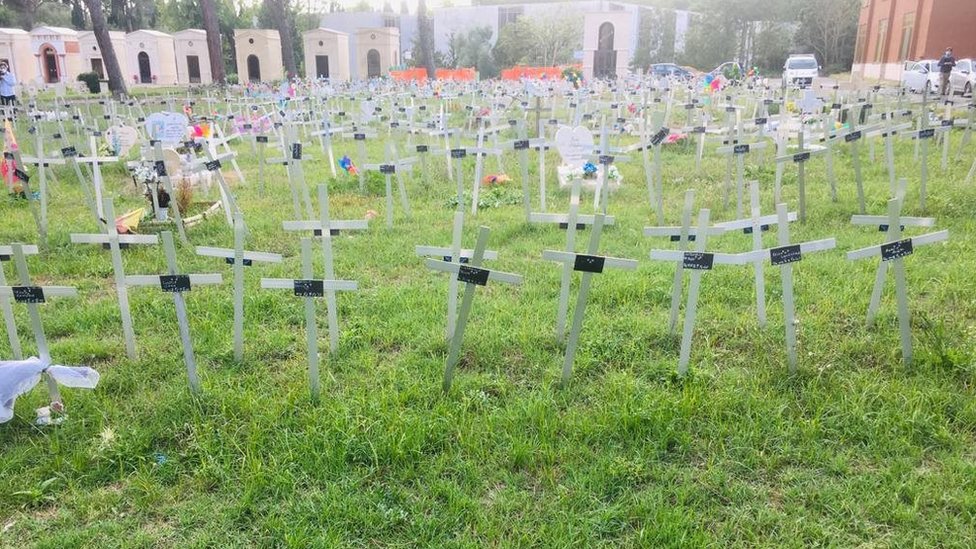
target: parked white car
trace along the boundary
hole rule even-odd
[[[931,60],[911,61],[905,61],[901,78],[901,86],[913,92],[920,93],[927,89],[929,94],[938,93],[941,85],[941,79],[938,66],[938,60]]]
[[[957,61],[956,65],[950,75],[950,90],[952,94],[961,93],[964,95],[971,95],[976,85],[976,60],[970,59],[962,59]]]
[[[804,54],[800,55],[792,55],[786,60],[783,70],[783,87],[794,85],[801,87],[807,87],[812,85],[813,81],[818,75],[820,67],[814,55],[812,54]]]

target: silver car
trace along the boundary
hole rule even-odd
[[[901,79],[901,86],[913,92],[921,93],[927,89],[930,94],[939,92],[941,85],[941,78],[939,73],[938,60],[930,60],[910,61],[904,63]]]
[[[958,60],[950,75],[950,92],[954,94],[959,93],[966,95],[971,95],[976,85],[976,60],[970,59],[963,59]]]

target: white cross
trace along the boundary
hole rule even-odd
[[[21,155],[18,149],[14,149],[12,153],[7,151],[4,152],[5,159],[14,161],[15,169],[8,169],[8,186],[12,187],[14,178],[20,181],[23,189],[24,195],[28,203],[28,206],[36,225],[41,243],[47,241],[47,227],[40,214],[37,205],[38,200],[34,196],[30,183],[30,175],[21,168],[25,165],[22,162]]]
[[[196,363],[191,341],[189,324],[183,292],[190,291],[194,285],[222,284],[222,277],[219,273],[213,274],[179,274],[176,258],[176,252],[171,231],[163,231],[161,235],[167,266],[167,275],[134,275],[126,277],[126,286],[158,286],[163,292],[172,294],[176,311],[177,321],[183,349],[184,359],[187,370],[191,390],[196,393],[200,392],[200,380],[197,373]]]
[[[46,302],[48,298],[59,297],[77,297],[77,291],[74,287],[56,286],[32,286],[26,259],[25,246],[18,244],[13,244],[9,249],[15,263],[20,285],[16,286],[7,286],[5,282],[0,281],[4,285],[0,285],[0,301],[8,304],[10,299],[17,303],[26,304],[31,322],[39,357],[44,364],[51,364],[51,358],[39,311],[38,304]],[[52,403],[61,400],[59,391],[56,382],[48,375],[47,384]],[[18,334],[8,332],[8,337],[15,338]],[[36,253],[36,248],[28,247],[30,253]],[[7,250],[0,249],[0,253]]]
[[[837,246],[834,238],[823,239],[795,244],[790,244],[789,229],[790,215],[795,219],[795,214],[788,213],[786,204],[777,204],[778,246],[773,248],[756,250],[744,254],[746,261],[761,261],[768,259],[772,265],[780,267],[783,295],[785,326],[785,336],[790,373],[795,372],[797,361],[796,350],[797,346],[796,333],[795,310],[792,267],[795,262],[801,261],[806,254],[833,249]]]
[[[311,248],[311,238],[301,238],[302,260],[302,279],[261,278],[261,287],[265,289],[285,289],[292,290],[296,296],[305,298],[306,328],[310,386],[313,400],[318,400],[320,392],[318,367],[319,359],[318,353],[316,311],[314,298],[321,297],[327,293],[334,296],[336,291],[353,291],[358,289],[357,281],[327,279],[314,279]]]
[[[762,233],[780,221],[778,215],[772,215],[762,216],[761,212],[758,181],[750,181],[750,218],[741,219],[717,224],[715,225],[729,231],[741,230],[746,234],[751,234],[753,242],[753,251],[763,250]],[[754,266],[757,313],[760,327],[764,327],[766,323],[765,292],[763,268],[764,257],[756,257],[752,262]],[[787,218],[787,222],[796,221],[796,213],[791,212]]]
[[[744,177],[744,156],[752,152],[764,150],[768,144],[764,142],[746,143],[736,140],[733,144],[717,148],[716,152],[720,154],[724,154],[735,158],[736,166],[737,195],[736,214],[740,219],[743,215],[744,186],[745,184]],[[728,196],[728,188],[726,188],[726,196]]]
[[[321,237],[325,276],[326,280],[335,280],[332,244],[332,236],[342,230],[364,230],[368,228],[367,220],[330,220],[328,190],[326,184],[320,184],[318,188],[320,215],[319,219],[314,221],[285,221],[283,225],[284,231],[314,231],[313,235]],[[330,342],[330,348],[333,352],[337,349],[339,341],[339,335],[337,303],[335,291],[326,288]]]
[[[364,166],[367,160],[366,143],[367,139],[371,139],[377,136],[374,132],[363,129],[354,127],[352,132],[342,133],[343,138],[351,138],[356,142],[357,148],[357,163]],[[359,170],[358,175],[360,192],[365,193],[365,182],[363,170]]]
[[[0,300],[0,309],[3,315],[8,339],[14,360],[22,360],[23,356],[20,343],[10,297],[2,297]],[[10,246],[0,246],[0,286],[6,286],[7,283],[3,269],[2,263],[13,259],[13,248]],[[37,246],[31,245],[22,245],[20,248],[22,254],[35,255],[39,253]]]
[[[553,261],[562,262],[564,266],[560,305],[562,305],[562,295],[568,295],[570,278],[573,270],[582,272],[572,326],[567,345],[562,372],[561,383],[563,387],[567,386],[572,373],[572,369],[593,273],[601,273],[608,267],[635,270],[639,263],[634,260],[596,255],[603,226],[604,216],[598,213],[591,235],[586,254],[578,254],[572,251],[543,250],[543,259]],[[565,310],[559,310],[565,322]],[[561,339],[562,335],[560,326],[557,336]]]
[[[48,170],[53,177],[52,165],[60,165],[64,163],[64,160],[48,156],[44,151],[44,137],[38,124],[35,128],[35,153],[34,157],[23,157],[23,162],[37,166],[37,174],[39,179],[40,209],[41,221],[45,228],[48,226],[48,203],[47,180]]]
[[[91,164],[92,174],[92,181],[95,191],[95,199],[98,216],[101,220],[105,219],[103,207],[103,196],[102,185],[103,183],[100,164],[105,163],[118,162],[119,158],[116,156],[98,157],[98,136],[92,135],[89,140],[91,157],[79,157],[75,160],[80,163]],[[100,132],[95,133],[100,137]],[[176,197],[171,193],[174,198]]]
[[[743,264],[743,260],[739,255],[733,254],[711,253],[705,252],[707,237],[710,231],[709,222],[710,210],[702,209],[699,213],[694,252],[663,250],[652,250],[649,257],[653,260],[660,260],[676,262],[683,268],[692,270],[685,315],[684,325],[679,362],[677,371],[680,376],[686,375],[690,358],[691,345],[702,273],[711,270],[714,264],[722,264],[739,265]]]
[[[392,177],[396,177],[401,206],[409,219],[411,213],[402,174],[403,169],[412,170],[417,161],[417,157],[398,158],[395,146],[392,141],[388,141],[386,147],[386,162],[378,164],[366,164],[363,169],[371,171],[377,171],[383,175],[385,180],[386,202],[386,221],[388,229],[393,227],[393,202]]]
[[[122,324],[127,356],[133,361],[137,359],[133,325],[129,304],[127,287],[122,258],[121,249],[134,244],[158,244],[158,239],[156,235],[137,235],[133,234],[119,235],[115,221],[115,213],[112,198],[105,198],[103,209],[107,217],[107,222],[105,226],[107,233],[88,234],[70,234],[71,243],[80,244],[98,244],[110,250]]]
[[[222,258],[229,264],[233,265],[234,281],[234,357],[239,363],[243,358],[244,290],[244,271],[246,266],[251,266],[254,261],[274,263],[281,263],[283,257],[279,254],[243,250],[246,231],[242,213],[237,212],[234,217],[234,249],[200,246],[196,248],[197,255]]]
[[[469,263],[474,254],[474,250],[461,248],[464,215],[463,211],[455,211],[452,234],[452,242],[450,247],[439,247],[418,245],[415,249],[416,255],[424,257],[432,256],[441,258],[445,261],[462,264]],[[457,277],[452,277],[449,286],[446,336],[449,341],[453,337],[457,321],[457,300],[459,283]],[[498,256],[497,251],[485,250],[483,256],[484,260],[495,260]]]
[[[902,239],[901,225],[907,219],[901,217],[902,198],[896,198],[888,201],[886,243],[848,252],[847,259],[854,260],[881,256],[883,262],[891,262],[894,271],[903,359],[906,365],[910,365],[913,357],[910,320],[904,262],[904,257],[913,254],[915,247],[948,240],[948,231],[945,230]],[[877,305],[875,303],[880,301],[880,293],[877,280],[880,280],[882,285],[884,276],[879,268],[874,292],[869,310],[868,324],[871,325]]]
[[[514,122],[517,127],[518,139],[499,144],[505,148],[509,148],[518,153],[519,163],[521,170],[523,205],[524,212],[526,219],[526,223],[530,223],[531,205],[531,201],[529,187],[529,170],[528,152],[529,148],[538,145],[543,147],[545,143],[537,139],[531,139],[527,138],[527,129],[524,122],[514,119],[509,122]],[[544,193],[544,181],[542,187]],[[544,197],[541,201],[545,202]]]
[[[208,145],[203,146],[205,156],[205,160],[195,163],[195,169],[204,169],[210,172],[216,180],[221,197],[221,204],[225,213],[225,217],[229,226],[233,227],[234,223],[234,215],[240,211],[233,194],[222,173],[222,160],[227,158],[226,154],[220,157],[215,154],[215,149]]]
[[[523,279],[520,275],[481,268],[490,231],[487,227],[482,226],[479,231],[478,239],[470,260],[468,264],[443,261],[428,258],[425,262],[426,267],[436,271],[451,273],[455,279],[465,283],[465,287],[460,310],[446,363],[442,389],[446,392],[450,390],[464,332],[470,312],[476,286],[486,286],[489,280],[517,285],[521,283]]]
[[[801,223],[805,222],[806,216],[805,163],[810,160],[812,156],[824,154],[827,148],[818,146],[809,148],[804,148],[804,132],[802,128],[798,133],[798,151],[775,157],[775,162],[782,164],[791,161],[798,165],[798,174],[799,210],[799,219]]]

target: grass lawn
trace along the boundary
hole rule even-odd
[[[204,393],[196,398],[189,391],[171,298],[154,288],[130,289],[140,359],[126,360],[108,251],[69,243],[69,233],[96,231],[71,171],[59,167],[51,192],[50,245],[29,262],[36,283],[78,286],[81,298],[55,300],[40,307],[55,363],[96,367],[103,377],[96,391],[63,389],[70,419],[57,428],[34,428],[33,409],[46,403],[43,386],[18,400],[15,419],[0,427],[0,547],[407,546],[970,546],[976,538],[976,279],[974,275],[976,188],[962,184],[976,145],[943,173],[933,145],[927,211],[918,209],[919,167],[908,139],[896,145],[898,173],[910,182],[904,215],[933,215],[951,233],[948,244],[921,247],[906,261],[916,360],[910,369],[902,364],[892,279],[873,330],[864,326],[877,261],[846,261],[844,252],[883,241],[883,233],[849,224],[857,204],[850,156],[843,145],[835,158],[840,199],[831,202],[822,158],[807,164],[808,222],[791,226],[794,242],[836,236],[838,250],[810,255],[795,267],[800,366],[796,375],[787,374],[779,271],[766,268],[769,326],[756,326],[752,267],[718,267],[704,276],[689,377],[675,377],[680,339],[666,330],[674,265],[649,261],[648,250],[674,244],[641,236],[652,220],[639,156],[619,165],[626,182],[609,203],[618,224],[605,229],[600,253],[641,260],[636,273],[611,269],[594,278],[571,386],[557,389],[564,350],[553,338],[561,267],[541,259],[542,250],[564,248],[563,231],[523,223],[515,154],[506,159],[513,190],[499,193],[497,205],[465,220],[464,246],[473,247],[479,224],[492,227],[489,247],[501,255],[490,267],[525,275],[522,287],[492,284],[477,291],[452,392],[442,394],[447,276],[430,272],[412,250],[416,244],[450,245],[454,186],[439,159],[430,159],[428,180],[415,175],[408,183],[413,219],[396,210],[395,229],[386,230],[382,178],[372,176],[364,196],[355,178],[333,179],[318,145],[306,144],[308,183],[329,182],[333,218],[361,219],[369,208],[381,214],[367,230],[334,237],[337,277],[359,281],[360,291],[339,294],[340,349],[329,356],[325,300],[319,303],[322,399],[313,405],[308,393],[303,302],[286,292],[259,289],[259,277],[299,277],[299,237],[281,228],[294,215],[283,167],[268,167],[266,193],[258,193],[256,159],[245,142],[236,146],[248,184],[234,186],[251,231],[246,248],[284,254],[282,265],[255,264],[247,273],[245,360],[233,360],[231,270],[223,261],[177,250],[182,272],[223,272],[224,286],[194,288],[186,297]],[[667,222],[677,224],[684,190],[693,187],[715,222],[734,219],[736,209],[723,207],[724,159],[710,153],[697,174],[692,149],[678,146],[664,151]],[[25,202],[0,197],[0,243],[34,242],[37,235]],[[880,143],[873,163],[862,146],[869,214],[884,214],[888,183]],[[121,165],[103,168],[118,212],[145,204]],[[159,246],[138,246],[124,252],[127,274],[162,274],[166,262]],[[233,233],[219,215],[188,231],[195,245],[233,246]],[[750,159],[746,178],[761,181],[763,211],[773,213],[773,164]],[[711,240],[713,251],[740,252],[751,248],[751,235],[731,234]],[[566,212],[569,197],[550,178],[549,211]],[[797,208],[796,168],[790,164],[784,178],[784,199]],[[25,352],[34,349],[25,308],[16,307]],[[336,154],[356,155],[353,141],[336,141]],[[377,161],[384,143],[375,140],[370,150]],[[0,357],[10,357],[6,337],[0,339]],[[538,177],[530,185],[538,209]],[[953,160],[962,133],[953,133]],[[583,251],[589,230],[577,237]]]

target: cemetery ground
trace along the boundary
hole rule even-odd
[[[246,142],[235,144],[248,184],[239,186],[226,168],[249,228],[246,248],[284,254],[282,264],[256,264],[247,270],[244,361],[233,360],[230,266],[177,243],[182,272],[224,274],[224,285],[193,288],[185,297],[204,392],[190,394],[170,296],[151,289],[129,289],[140,358],[126,360],[108,251],[69,243],[69,233],[97,230],[69,170],[59,167],[51,191],[50,244],[29,261],[36,283],[78,286],[81,297],[45,303],[41,313],[56,363],[93,366],[103,375],[96,391],[65,391],[68,420],[58,428],[34,428],[31,415],[47,398],[40,388],[18,400],[17,418],[0,428],[0,547],[366,546],[684,546],[821,545],[967,546],[976,538],[976,261],[976,188],[962,185],[974,148],[943,172],[933,151],[926,211],[919,210],[918,166],[908,139],[896,143],[898,174],[910,180],[904,215],[932,215],[951,236],[947,244],[922,248],[906,260],[916,359],[908,369],[902,364],[893,284],[889,281],[875,328],[864,327],[877,261],[846,261],[844,252],[883,242],[883,232],[849,223],[857,202],[848,147],[835,148],[839,200],[832,203],[822,158],[807,165],[808,221],[791,225],[793,242],[836,237],[839,249],[808,256],[794,268],[800,358],[797,374],[787,373],[779,269],[765,269],[769,325],[757,327],[752,267],[723,267],[704,274],[689,376],[675,376],[680,336],[667,334],[673,264],[649,261],[648,250],[676,245],[641,235],[653,221],[640,160],[618,164],[626,182],[609,200],[616,224],[603,230],[601,254],[641,260],[637,272],[610,270],[594,279],[570,385],[557,389],[564,349],[553,339],[561,267],[540,257],[543,249],[563,249],[565,234],[554,226],[525,225],[516,155],[504,158],[512,183],[481,195],[487,207],[465,218],[464,247],[473,247],[479,224],[491,227],[492,268],[525,275],[523,286],[492,284],[478,290],[451,392],[442,393],[447,276],[427,270],[413,247],[450,244],[455,188],[438,156],[429,156],[427,181],[416,171],[408,181],[412,220],[396,208],[394,229],[385,228],[383,177],[370,175],[364,196],[355,177],[333,179],[318,144],[307,143],[306,179],[311,187],[328,180],[333,219],[361,219],[370,208],[380,213],[368,229],[334,236],[337,278],[359,281],[359,291],[339,294],[340,347],[328,355],[324,302],[318,306],[322,396],[316,404],[309,397],[302,303],[286,293],[260,290],[260,277],[296,278],[301,271],[299,237],[282,231],[282,221],[294,219],[284,168],[268,166],[265,194],[258,192],[256,159]],[[666,223],[678,224],[684,189],[697,189],[696,207],[711,207],[713,223],[735,218],[735,201],[723,208],[724,158],[706,154],[703,171],[696,173],[693,146],[663,149]],[[25,202],[0,198],[2,242],[36,242],[36,230]],[[869,214],[885,215],[888,188],[882,143],[874,163],[861,148]],[[102,167],[118,213],[146,204],[121,165]],[[123,252],[127,273],[164,273],[165,260],[160,246],[135,246]],[[233,247],[233,232],[219,215],[187,231],[194,245]],[[774,213],[770,150],[764,167],[750,156],[745,177],[761,181],[763,214]],[[751,250],[751,236],[738,233],[709,240],[712,251]],[[569,198],[556,184],[551,152],[548,211],[565,212]],[[797,209],[796,167],[788,165],[783,198]],[[17,312],[26,354],[34,349],[25,313]],[[334,151],[356,158],[354,142],[337,139]],[[533,209],[538,212],[538,179],[532,162]],[[373,163],[382,156],[382,139],[369,143]],[[581,213],[591,213],[592,194],[585,194]],[[469,194],[474,160],[465,165]],[[775,229],[763,237],[767,246],[775,245]],[[953,157],[962,132],[953,132]],[[589,228],[577,238],[582,251]],[[3,338],[0,357],[11,356]]]

